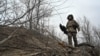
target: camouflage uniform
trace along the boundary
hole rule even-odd
[[[80,30],[79,25],[76,21],[72,19],[73,20],[68,20],[68,22],[66,26],[68,34],[68,39],[69,45],[72,45],[72,37],[74,41],[74,46],[77,46],[78,43],[77,42],[76,33],[77,35],[77,30],[76,29]]]

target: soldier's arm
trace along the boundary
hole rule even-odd
[[[80,27],[78,23],[75,21],[78,31],[80,31]]]
[[[80,27],[78,23],[78,29],[77,27],[78,31],[80,31]]]

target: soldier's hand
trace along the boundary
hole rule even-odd
[[[78,29],[78,33],[80,30],[81,29]]]

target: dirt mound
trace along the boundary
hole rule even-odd
[[[51,38],[42,34],[37,31],[33,30],[32,31],[30,30],[24,29],[26,28],[12,27],[0,27],[0,56],[95,56],[94,51],[93,53],[93,48],[90,46],[80,45],[77,47],[67,46],[69,45],[63,44],[61,41],[61,43],[56,40],[57,39]],[[5,41],[2,41],[3,40]]]
[[[17,47],[17,48],[21,48],[21,47],[24,48],[24,47],[34,47],[35,48],[35,47],[38,48],[38,47],[43,47],[46,46],[41,41],[39,41],[39,39],[36,38],[39,38],[39,36],[38,35],[41,35],[42,34],[36,33],[36,31],[31,31],[24,28],[18,28],[18,27],[2,27],[2,28],[0,28],[0,41],[4,40],[4,39],[8,38],[9,36],[11,36],[11,38],[4,42],[2,45],[0,45],[1,46]],[[16,31],[15,33],[14,31]],[[12,33],[13,33],[13,34]],[[12,35],[11,34],[12,34]],[[37,36],[36,35],[37,35]]]
[[[57,41],[52,38],[49,38],[38,32],[34,30],[30,31],[32,30],[28,30],[24,28],[14,27],[1,27],[0,30],[0,41],[1,43],[3,39],[4,41],[6,38],[7,40],[2,43],[0,45],[0,52],[1,54],[0,55],[4,56],[13,56],[11,55],[15,56],[13,55],[18,56],[18,55],[21,56],[19,54],[23,55],[24,56],[25,56],[24,54],[26,54],[26,56],[27,56],[34,55],[39,55],[37,56],[42,55],[42,56],[46,55],[47,56],[55,54],[54,53],[54,52],[59,55],[61,52],[57,51],[57,48],[59,51],[60,47],[57,43]],[[57,45],[58,47],[59,48],[56,47]],[[10,36],[10,37],[11,38],[8,37]],[[8,39],[7,38],[8,38],[9,38],[9,39]],[[53,47],[55,48],[52,48]],[[5,54],[6,52],[6,55]]]

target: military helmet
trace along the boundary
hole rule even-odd
[[[71,14],[69,15],[68,15],[67,19],[69,20],[73,20],[73,15]]]

